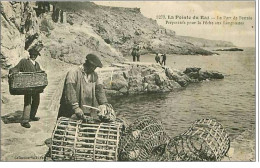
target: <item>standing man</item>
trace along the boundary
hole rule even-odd
[[[165,53],[160,56],[162,56],[162,60],[161,64],[165,66],[166,64],[166,54]]]
[[[24,107],[23,114],[22,118],[21,125],[22,126],[26,128],[30,128],[31,126],[29,123],[29,121],[37,121],[41,119],[38,117],[36,117],[36,115],[40,101],[40,93],[32,92],[34,93],[29,93],[24,95]],[[27,59],[25,58],[21,60],[20,61],[14,68],[10,69],[10,73],[17,72],[35,72],[42,71],[40,67],[38,62],[35,61],[36,59],[40,54],[36,49],[30,49],[29,52],[30,57]]]
[[[139,46],[137,46],[136,52],[137,62],[140,62],[140,57]]]
[[[158,53],[156,53],[155,59],[156,63],[160,63],[161,65],[160,61],[160,58]]]
[[[103,87],[102,83],[98,77],[97,73],[95,71],[96,68],[99,67],[101,68],[103,66],[100,60],[96,55],[92,54],[88,54],[86,57],[85,63],[75,69],[69,71],[66,76],[62,95],[60,103],[59,114],[58,112],[58,117],[66,117],[70,118],[75,116],[79,119],[85,119],[85,115],[95,118],[97,115],[103,119],[107,119],[108,121],[115,120],[115,115],[111,105],[108,104],[106,96]],[[96,111],[94,111],[88,106],[99,107],[100,104],[102,108],[98,115]],[[106,115],[108,111],[109,115]]]
[[[136,60],[137,51],[135,47],[132,49],[132,50],[131,54],[133,58],[133,62],[137,61]]]
[[[136,58],[139,63],[140,61],[140,57],[139,46],[134,46],[132,50],[131,54],[133,57],[133,62],[137,61],[136,60]]]

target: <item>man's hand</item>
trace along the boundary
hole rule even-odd
[[[81,120],[85,119],[84,114],[84,113],[81,108],[80,109],[79,107],[75,109],[75,115],[76,115],[78,119],[83,119]]]

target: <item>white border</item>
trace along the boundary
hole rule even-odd
[[[32,167],[41,168],[45,167],[50,168],[55,168],[59,167],[66,168],[71,168],[75,167],[80,168],[95,168],[99,167],[106,168],[111,167],[115,168],[124,167],[133,167],[140,168],[138,167],[161,168],[174,168],[172,167],[181,168],[186,167],[213,168],[220,168],[218,167],[224,168],[228,167],[243,168],[258,168],[260,164],[259,155],[259,1],[255,0],[256,4],[256,42],[256,99],[256,154],[256,162],[111,162],[113,163],[107,162],[0,162],[0,167],[7,168],[17,167],[22,168],[28,168]]]

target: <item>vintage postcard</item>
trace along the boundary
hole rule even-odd
[[[256,99],[257,95],[257,73],[258,67],[256,53],[257,32],[256,1],[21,1],[1,1],[1,130],[0,161],[5,162],[29,162],[78,161],[147,162],[186,162],[190,161],[203,162],[258,162],[257,133],[258,119]]]

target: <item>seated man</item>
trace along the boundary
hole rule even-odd
[[[103,119],[109,121],[115,121],[115,115],[111,105],[108,102],[101,82],[98,77],[97,73],[95,71],[96,68],[99,67],[101,68],[103,66],[100,60],[95,54],[89,54],[86,56],[86,60],[84,64],[68,72],[66,76],[62,95],[60,103],[59,114],[58,112],[58,117],[66,117],[71,118],[71,117],[84,120],[86,116],[90,116],[94,118],[98,115],[100,119]],[[99,112],[94,111],[91,107],[96,107],[100,105],[103,105]],[[107,111],[109,113],[107,116]],[[104,107],[105,104],[105,109]]]

